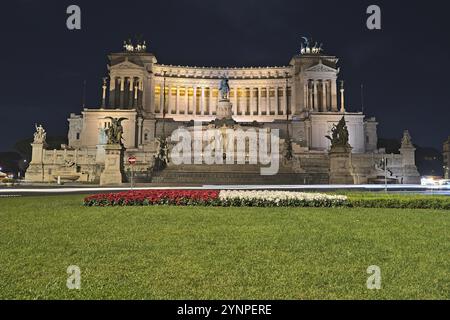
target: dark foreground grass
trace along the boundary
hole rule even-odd
[[[243,208],[163,207],[125,207],[95,208],[82,206],[82,196],[0,199],[0,299],[99,299],[103,298],[162,299],[450,299],[450,215],[448,211],[383,209]],[[366,288],[367,268],[371,265],[380,266],[382,271],[382,290],[372,292]],[[68,290],[66,286],[66,270],[69,265],[78,265],[82,272],[82,290]]]

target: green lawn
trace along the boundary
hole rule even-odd
[[[99,299],[103,298],[162,299],[413,299],[450,299],[450,211],[377,209],[233,208],[173,207],[120,207],[110,208],[82,207],[82,196],[7,198],[0,199],[0,299]],[[367,269],[370,265],[380,266],[382,273],[382,289],[377,292],[366,289]],[[82,272],[82,290],[68,290],[66,286],[68,265],[78,265]]]

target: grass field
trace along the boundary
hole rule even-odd
[[[168,207],[125,207],[103,208],[82,206],[82,196],[10,198],[0,199],[0,299],[100,299],[104,298],[131,299],[423,299],[450,299],[450,211],[379,209],[238,208]],[[380,266],[382,273],[382,289],[373,291],[366,288],[367,268],[372,265]],[[66,286],[67,275],[66,270],[70,264],[81,267],[81,290],[68,290]]]

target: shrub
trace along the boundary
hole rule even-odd
[[[3,180],[2,178],[2,183],[7,184],[12,184],[16,181],[14,179],[8,178],[4,178]]]
[[[450,197],[442,196],[411,195],[401,195],[377,194],[368,196],[363,194],[357,194],[353,195],[349,194],[348,199],[349,205],[353,207],[376,208],[388,208],[411,209],[427,209],[450,210]]]

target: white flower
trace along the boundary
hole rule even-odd
[[[231,191],[222,190],[219,194],[220,200],[225,201],[245,200],[254,203],[259,203],[262,201],[267,204],[273,204],[279,206],[285,202],[292,201],[303,202],[307,204],[312,204],[317,202],[322,203],[327,202],[325,203],[342,204],[347,200],[347,196],[334,195],[330,195],[318,193],[310,193],[286,191]]]

